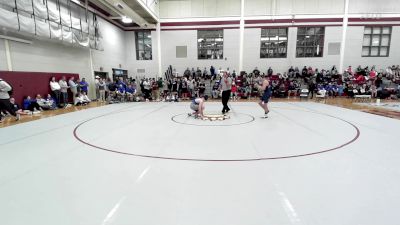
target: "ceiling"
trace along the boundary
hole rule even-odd
[[[154,28],[158,20],[152,16],[138,1],[141,0],[88,0],[88,5],[90,9],[100,16],[117,26],[124,30],[149,29]],[[123,15],[132,19],[134,21],[131,23],[123,23],[121,19]],[[85,0],[78,0],[83,7],[85,4]]]

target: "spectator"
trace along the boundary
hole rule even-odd
[[[74,105],[77,106],[83,105],[87,105],[87,102],[86,104],[83,98],[83,94],[81,93],[77,93],[75,99]]]
[[[118,99],[123,102],[125,98],[125,96],[126,90],[122,84],[119,84],[119,86],[116,93],[118,94],[116,95],[120,98]]]
[[[260,72],[256,66],[254,70],[253,69],[253,74],[258,75],[260,74]]]
[[[271,67],[269,67],[267,71],[267,76],[270,77],[273,75],[273,71]],[[255,74],[258,75],[260,74]]]
[[[63,106],[64,108],[67,107],[68,103],[68,89],[69,87],[67,83],[66,78],[64,75],[60,81],[59,79],[59,84],[61,88],[60,91],[61,93]]]
[[[237,87],[235,83],[236,82],[232,82],[231,91],[231,99],[232,97],[233,101],[236,101],[237,99]]]
[[[79,84],[81,93],[82,92],[88,93],[88,89],[89,85],[86,81],[85,78],[82,78],[81,82]]]
[[[5,111],[16,117],[16,121],[18,121],[20,118],[20,114],[17,114],[13,108],[13,106],[10,101],[10,94],[11,94],[13,89],[10,84],[0,78],[0,123],[4,121],[4,118],[1,113],[3,111]]]
[[[75,102],[75,98],[77,92],[78,94],[78,84],[75,82],[75,78],[73,77],[71,77],[68,82],[69,87],[72,93],[73,98],[73,102]]]
[[[99,101],[101,102],[105,102],[105,96],[106,88],[106,84],[104,80],[105,79],[99,79],[97,86],[98,87],[99,95]]]
[[[210,66],[210,73],[213,81],[214,80],[215,80],[216,75],[215,70],[216,69],[212,66]]]
[[[100,91],[99,86],[100,78],[99,76],[95,76],[95,86],[96,96],[96,100],[99,100],[100,98]]]
[[[51,87],[52,94],[56,102],[56,105],[59,106],[60,106],[60,102],[61,88],[60,84],[57,82],[55,77],[52,77],[50,83],[50,89]]]
[[[83,102],[87,104],[91,102],[90,98],[88,97],[86,92],[82,92],[82,96]]]
[[[52,99],[50,95],[51,100],[49,100],[49,101],[43,98],[42,98],[40,94],[37,94],[36,97],[36,101],[40,107],[40,108],[44,110],[55,109],[53,108],[54,106],[54,101]]]
[[[21,109],[17,103],[16,103],[14,98],[10,98],[10,102],[14,111],[17,115],[31,115],[31,113],[26,112]]]
[[[136,91],[130,83],[126,89],[126,93],[127,99],[128,101],[132,101],[134,100]]]
[[[39,106],[39,105],[36,100],[37,99],[33,99],[29,96],[27,96],[23,101],[23,108],[26,110],[28,110],[34,113],[39,113],[44,110]]]

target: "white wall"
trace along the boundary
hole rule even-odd
[[[280,0],[246,0],[244,10],[245,8],[245,16],[268,15],[278,15],[301,14],[338,14],[343,13],[344,9],[344,0]]]
[[[125,54],[127,67],[129,76],[136,78],[137,77],[141,77],[145,76],[150,77],[156,77],[158,74],[158,53],[157,34],[156,30],[151,32],[152,46],[152,60],[136,60],[135,32],[125,32]],[[146,73],[137,73],[138,69],[144,69]]]
[[[230,71],[238,70],[239,58],[239,50],[238,46],[239,42],[239,29],[224,29],[224,57],[226,59],[210,60],[199,60],[197,50],[197,30],[166,31],[161,31],[162,71],[165,71],[170,64],[176,69],[178,73],[182,74],[187,67],[194,68],[200,67],[202,71],[205,67],[209,68],[212,64],[217,69],[221,67],[223,69],[230,68]],[[187,46],[187,58],[176,58],[176,46]]]
[[[235,16],[240,16],[240,0],[160,0],[160,18],[179,18],[202,17],[212,17]]]
[[[0,70],[8,70],[6,59],[5,44],[5,43],[4,39],[0,39]]]
[[[344,0],[263,0],[245,0],[245,16],[274,15],[305,14],[339,14],[344,12]],[[236,16],[240,16],[240,0],[160,0],[160,18],[180,18],[203,17],[213,17]],[[361,0],[352,0],[355,1],[363,1]]]
[[[374,0],[350,0],[349,3],[349,13],[359,13],[363,14],[368,13],[399,13],[400,11],[400,2],[397,0],[378,0],[380,1]]]
[[[58,43],[50,42],[49,41],[33,40],[33,44],[24,44],[24,43],[9,41],[10,45],[11,59],[14,71],[52,72],[59,72],[78,73],[82,76],[88,76],[90,71],[88,65],[89,64],[88,49],[76,48]]]
[[[329,68],[333,65],[339,66],[339,55],[328,55],[328,42],[340,42],[342,27],[325,27],[325,35],[323,57],[309,58],[296,58],[296,53],[297,27],[290,27],[288,33],[288,47],[287,58],[260,58],[260,46],[261,28],[245,29],[244,40],[244,70],[251,71],[256,67],[262,72],[266,72],[269,66],[273,67],[274,72],[286,72],[290,66],[297,66],[300,68],[305,65],[320,68]]]
[[[121,64],[123,70],[127,68],[126,62],[125,51],[126,51],[125,44],[125,32],[119,28],[112,24],[100,18],[99,20],[101,31],[103,38],[102,44],[105,51],[92,50],[93,67],[95,71],[99,71],[102,66],[104,72],[108,72],[110,77],[112,77],[112,68],[119,68],[119,64]]]
[[[358,65],[365,66],[369,66],[376,65],[377,69],[383,69],[388,66],[400,64],[400,43],[396,40],[400,40],[400,27],[398,26],[392,27],[392,33],[390,47],[389,57],[361,57],[362,49],[362,43],[364,30],[364,26],[352,26],[348,28],[347,33],[345,50],[344,67],[346,68],[350,65],[355,69]]]

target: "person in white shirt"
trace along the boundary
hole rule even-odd
[[[84,104],[83,97],[82,93],[77,93],[74,100],[74,105],[77,106],[82,105]]]
[[[200,98],[197,98],[193,99],[190,105],[191,110],[193,110],[193,113],[189,113],[188,115],[190,116],[194,116],[196,118],[202,118],[204,117],[205,103],[205,102],[208,98],[208,96],[206,95]]]
[[[65,75],[64,77],[63,75],[61,80],[59,80],[59,84],[61,89],[60,90],[62,98],[63,107],[67,107],[68,103],[68,89],[69,87],[67,83]]]
[[[143,81],[144,93],[145,91],[144,96],[145,100],[148,101],[150,97],[151,89],[150,91],[151,87],[150,84],[148,80],[148,78],[147,78]]]
[[[82,92],[82,98],[84,103],[88,103],[87,104],[91,102],[90,98],[88,97],[86,92]]]
[[[96,100],[99,100],[100,98],[100,87],[99,89],[100,78],[101,77],[97,76],[95,78],[95,84],[96,96]]]
[[[99,81],[97,85],[96,84],[96,88],[98,88],[99,94],[99,98],[100,96],[99,101],[101,102],[105,102],[105,98],[106,86],[106,81],[105,83],[104,79],[99,79]]]
[[[16,120],[19,120],[20,118],[19,114],[16,113],[14,109],[13,111],[13,106],[10,102],[10,94],[9,94],[12,90],[13,89],[12,86],[5,81],[0,78],[0,111],[3,111],[3,110],[8,112],[12,115],[16,117]],[[4,118],[0,112],[0,123],[3,122]]]
[[[78,93],[77,86],[78,88],[78,84],[75,82],[75,78],[73,77],[71,77],[68,82],[68,84],[73,95],[73,102],[75,103],[76,94]]]
[[[61,105],[60,104],[61,87],[59,83],[57,82],[55,77],[52,77],[50,82],[50,86],[52,93],[52,94],[55,99],[57,106]]]

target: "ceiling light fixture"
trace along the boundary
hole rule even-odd
[[[122,17],[122,22],[125,23],[132,23],[133,22],[132,19],[125,16]]]

